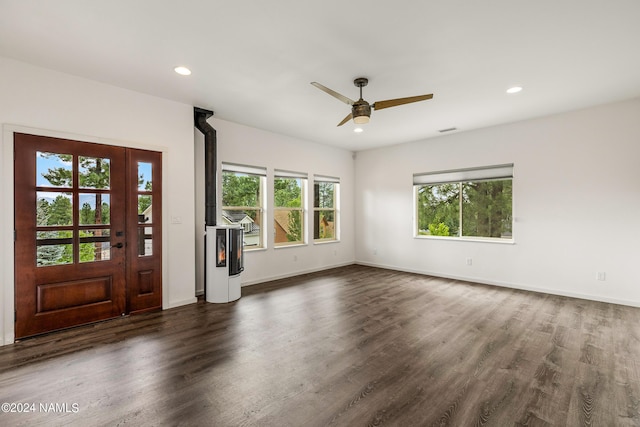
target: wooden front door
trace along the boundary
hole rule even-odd
[[[143,311],[161,306],[160,243],[159,188],[153,188],[162,173],[158,161],[139,167],[135,156],[146,151],[62,139],[16,133],[14,137],[15,233],[15,336],[19,338],[124,315],[132,311]],[[151,219],[144,220],[144,233],[132,234],[142,220],[137,211],[153,209],[158,213]],[[148,297],[133,304],[129,296],[134,294]],[[134,269],[142,266],[148,273],[138,274]],[[141,266],[137,259],[141,257],[144,261]]]

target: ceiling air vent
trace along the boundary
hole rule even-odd
[[[442,129],[437,132],[443,133],[448,132],[449,132],[457,130],[457,128],[456,127],[452,127],[450,128]]]
[[[448,128],[446,129],[441,129],[437,132],[443,133],[448,132],[453,132],[454,130],[458,130],[458,128]]]

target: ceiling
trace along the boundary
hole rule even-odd
[[[6,57],[152,95],[213,110],[217,118],[354,151],[440,136],[442,129],[457,128],[456,133],[640,96],[640,0],[484,0],[397,0],[393,1],[329,0],[312,2],[301,0],[183,0],[179,1],[131,0],[88,1],[84,0],[0,0],[0,56]],[[309,84],[314,80],[355,100],[359,95],[352,79],[363,76],[370,79],[363,96],[368,102],[432,93],[434,99],[374,112],[362,133],[356,135],[352,121],[341,127],[336,126],[350,111],[350,107]],[[178,64],[189,67],[193,74],[185,78],[172,71]],[[509,96],[504,91],[517,84],[525,90]]]

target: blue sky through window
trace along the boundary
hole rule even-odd
[[[53,185],[43,176],[50,170],[59,168],[63,168],[70,171],[72,170],[72,163],[69,161],[64,161],[58,154],[37,152],[36,159],[36,186],[47,186],[52,187]]]
[[[152,182],[152,164],[144,162],[138,162],[138,178],[142,177],[142,183],[139,183],[138,190],[142,190],[142,191],[146,190],[146,182]]]

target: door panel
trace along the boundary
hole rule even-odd
[[[162,226],[161,220],[162,216],[162,160],[161,153],[142,150],[127,150],[128,181],[127,194],[127,218],[132,220],[127,222],[127,234],[131,237],[127,246],[128,274],[128,307],[131,314],[162,308],[162,274],[161,270]]]
[[[125,219],[125,148],[16,133],[14,138],[15,164],[15,205],[16,337],[19,338],[66,327],[119,316],[125,312],[125,251],[114,245],[124,243]]]
[[[14,137],[15,227],[15,279],[16,339],[24,337],[119,316],[130,312],[143,311],[161,307],[161,153],[54,138],[16,133]]]

